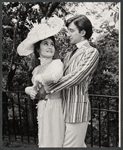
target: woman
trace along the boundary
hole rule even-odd
[[[32,80],[33,86],[27,87],[24,91],[29,95],[30,95],[31,99],[35,99],[36,95],[38,94],[39,101],[37,105],[38,111],[37,115],[38,123],[38,136],[39,144],[38,142],[39,147],[62,147],[64,135],[64,120],[62,108],[62,101],[60,92],[59,92],[52,94],[48,94],[48,90],[47,85],[50,83],[54,83],[56,82],[62,77],[63,73],[63,64],[59,59],[53,60],[53,58],[55,51],[55,40],[53,36],[55,34],[57,29],[57,33],[62,26],[64,22],[61,22],[61,27],[58,28],[60,19],[55,17],[53,22],[49,19],[48,23],[43,23],[42,26],[38,27],[32,29],[28,35],[27,40],[22,42],[18,48],[18,53],[21,55],[25,54],[24,53],[24,49],[23,49],[25,46],[26,55],[28,55],[30,50],[34,52],[37,58],[40,59],[40,65],[35,68],[33,72],[33,75]],[[41,32],[39,37],[38,33],[38,37],[36,42],[36,37],[33,36],[37,35],[37,31],[39,34],[39,31],[43,31]],[[40,28],[44,29],[44,25],[45,26],[45,33],[43,33],[44,31]],[[31,37],[30,35],[33,35],[32,39],[34,39],[32,43]],[[46,90],[46,94],[47,93],[45,97],[43,96]],[[55,20],[55,26],[52,24]],[[56,22],[58,22],[58,23],[56,27]],[[33,50],[30,48],[33,47]],[[48,35],[53,35],[51,36]]]

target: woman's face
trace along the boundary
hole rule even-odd
[[[54,56],[55,50],[54,41],[53,43],[52,39],[48,38],[46,39],[41,41],[40,45],[40,49],[39,52],[40,56],[47,58],[52,58]]]

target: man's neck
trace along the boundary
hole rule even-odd
[[[83,40],[76,44],[77,47],[80,48],[81,48],[81,46],[85,44],[87,41],[85,38],[84,40]]]

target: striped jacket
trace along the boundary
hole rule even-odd
[[[87,42],[83,44],[81,48],[77,49],[77,50],[74,55],[70,58],[71,52],[67,54],[67,55],[64,60],[64,64],[65,68],[64,75],[60,81],[58,83],[49,85],[50,92],[53,93],[62,90],[63,96],[63,106],[65,118],[65,122],[69,122],[73,123],[89,121],[90,119],[91,112],[89,99],[88,98],[88,86],[92,78],[92,76],[97,66],[99,58],[99,55],[98,50],[90,46],[89,42],[87,40]]]

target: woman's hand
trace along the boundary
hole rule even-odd
[[[31,87],[26,87],[25,90],[26,94],[28,94],[32,100],[34,100],[37,94],[37,91],[32,87],[34,86],[29,86]]]
[[[40,74],[36,75],[36,77],[34,79],[34,85],[36,85],[40,83],[42,83],[42,79]]]
[[[40,88],[41,90],[42,84],[36,80],[34,82],[33,89],[38,92],[39,92]]]

